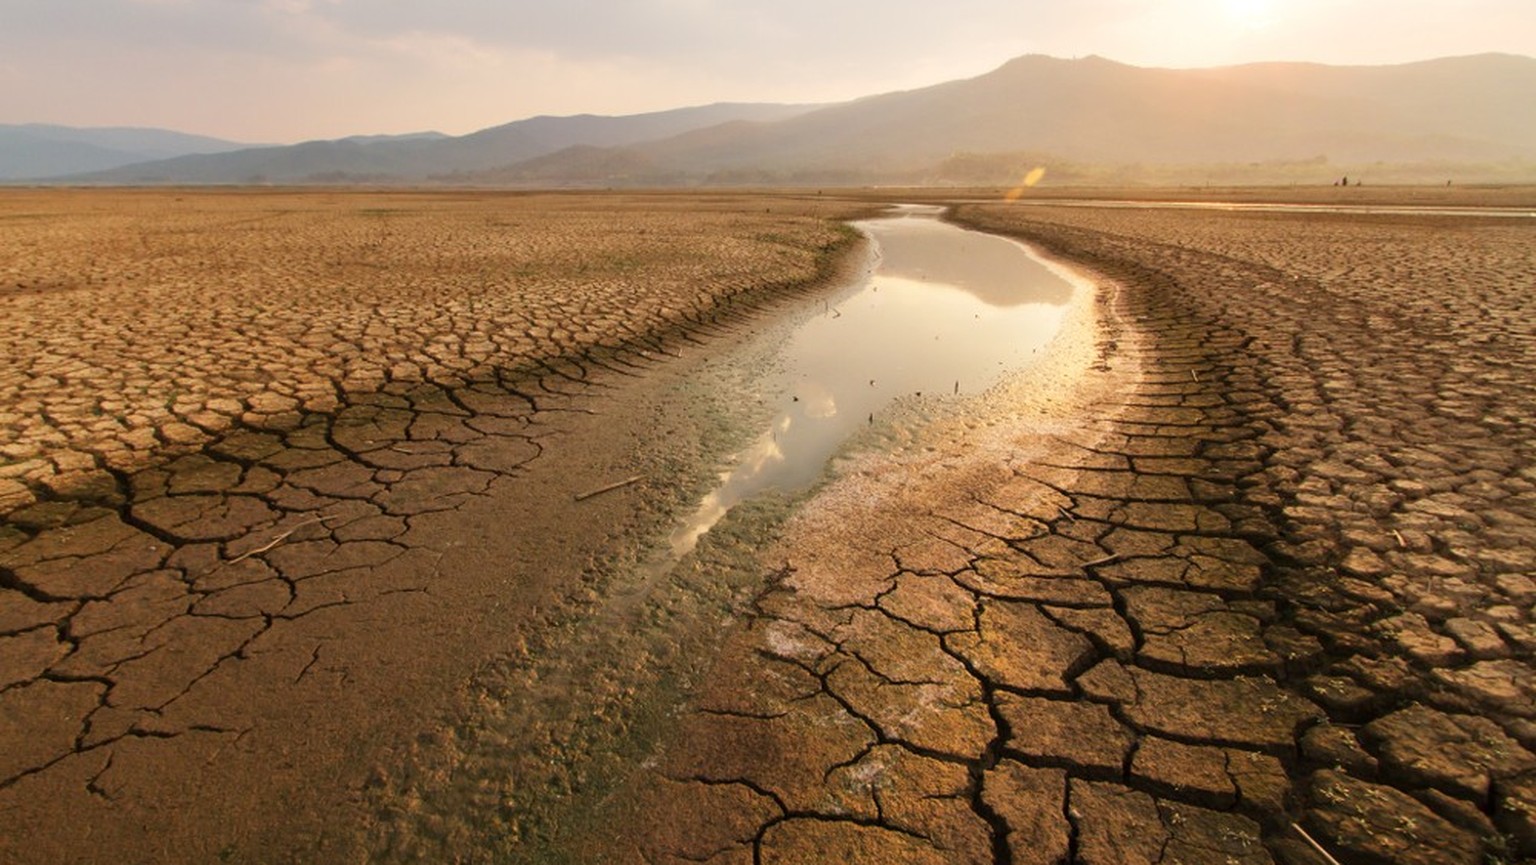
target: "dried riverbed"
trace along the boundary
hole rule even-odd
[[[745,447],[781,407],[767,399],[711,410],[708,392],[754,393],[754,363],[714,364],[710,333],[740,342],[753,310],[818,274],[839,234],[819,217],[859,215],[860,207],[812,198],[484,198],[460,262],[469,287],[513,253],[497,239],[616,219],[628,227],[584,294],[581,260],[550,241],[517,280],[564,261],[576,270],[523,331],[575,353],[510,353],[520,374],[423,386],[405,366],[345,395],[341,409],[260,403],[284,387],[283,362],[329,374],[303,351],[274,352],[236,422],[184,444],[166,435],[92,452],[93,415],[51,395],[91,392],[96,379],[25,345],[77,345],[88,370],[125,352],[60,300],[92,283],[22,278],[12,310],[51,296],[52,317],[7,334],[8,427],[41,450],[11,453],[8,527],[0,548],[5,640],[0,805],[9,857],[31,861],[135,859],[804,861],[1319,863],[1307,835],[1347,863],[1516,861],[1535,845],[1532,626],[1536,478],[1530,472],[1533,226],[1524,220],[1419,214],[1271,213],[967,204],[962,222],[1024,238],[1097,275],[1095,303],[1074,305],[1051,352],[980,400],[945,405],[912,399],[863,436],[877,444],[804,503],[769,495],[736,507],[663,582],[641,582],[645,553],[713,487],[715,460]],[[419,307],[382,302],[359,313],[363,360],[402,325],[461,335],[507,306],[453,301],[428,268],[381,299],[429,287]],[[69,234],[47,208],[112,220],[122,201],[82,198],[26,199],[16,223],[38,226],[16,257],[68,273]],[[466,207],[465,200],[406,197],[382,207],[361,196],[338,249],[393,255],[366,226],[424,229]],[[254,318],[253,345],[341,316],[331,306],[291,316],[256,292],[219,309]],[[129,308],[108,314],[146,345],[156,380],[173,381],[185,335]],[[645,252],[664,224],[671,249],[725,248],[760,257],[744,270],[648,281],[702,259]],[[175,272],[229,263],[208,249],[122,272],[155,274],[161,306],[209,295]],[[614,301],[652,285],[658,313],[614,345],[600,340]],[[307,224],[335,215],[303,195],[228,226]],[[170,429],[178,402],[151,389],[118,423]],[[482,350],[469,341],[403,361],[444,370]],[[198,234],[118,235],[123,256]],[[659,478],[578,503],[571,496],[638,474]],[[112,481],[97,500],[69,497],[90,470]]]

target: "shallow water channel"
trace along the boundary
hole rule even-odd
[[[792,332],[767,370],[764,390],[783,393],[777,417],[720,475],[720,482],[670,536],[671,556],[681,558],[734,506],[769,488],[793,493],[814,483],[847,439],[895,401],[904,397],[982,393],[1008,372],[1024,365],[1058,330],[1074,288],[1019,242],[954,226],[938,219],[942,208],[906,204],[890,217],[854,223],[871,240],[873,265],[854,286]]]
[[[1028,365],[1061,328],[1078,287],[1019,243],[945,224],[939,208],[910,206],[855,226],[870,239],[862,272],[818,301],[784,304],[735,344],[715,346],[635,385],[653,438],[662,452],[673,431],[747,444],[726,460],[712,487],[669,528],[662,528],[676,499],[664,495],[621,533],[620,547],[591,574],[592,607],[531,632],[528,651],[489,665],[469,688],[469,721],[455,720],[450,747],[429,748],[406,776],[386,806],[410,815],[380,831],[397,833],[402,849],[440,851],[444,860],[475,844],[475,861],[590,861],[591,827],[629,819],[627,783],[660,752],[682,706],[713,665],[723,629],[762,592],[767,578],[758,555],[803,493],[827,473],[829,461],[872,424],[876,433],[948,414],[928,401],[949,401],[962,415],[987,417],[992,387]],[[704,444],[675,459],[691,485]],[[754,499],[761,509],[746,505],[700,545],[731,508]]]

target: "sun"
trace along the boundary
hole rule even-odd
[[[1272,23],[1275,4],[1274,0],[1223,0],[1228,20],[1240,30],[1251,31],[1263,29]]]

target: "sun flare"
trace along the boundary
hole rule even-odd
[[[1272,0],[1224,0],[1225,10],[1229,21],[1241,30],[1248,31],[1263,29],[1272,23],[1276,3]]]

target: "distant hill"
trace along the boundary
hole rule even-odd
[[[1516,178],[1536,182],[1536,58],[1488,54],[1388,66],[1265,63],[1206,69],[1139,68],[1096,57],[1068,60],[1029,54],[978,77],[824,106],[721,104],[622,117],[534,117],[459,137],[419,136],[347,139],[172,158],[67,178],[72,182],[135,183],[414,183],[431,182],[523,186],[746,184],[1007,184],[1035,166],[1046,166],[1047,182],[1325,181],[1339,172],[1395,180]]]
[[[348,136],[338,140],[349,143],[372,144],[389,141],[422,141],[441,140],[451,137],[443,133],[434,131],[400,134],[365,134]]]
[[[126,183],[254,183],[421,182],[475,173],[539,157],[571,147],[618,147],[673,136],[686,131],[736,120],[775,121],[820,107],[770,104],[724,103],[619,117],[586,115],[530,118],[455,137],[432,134],[385,137],[356,136],[343,139],[247,149],[227,153],[183,156],[67,178],[77,182]]]
[[[1128,166],[1295,165],[1362,164],[1444,164],[1522,163],[1536,176],[1536,59],[1505,55],[1481,55],[1382,67],[1350,67],[1280,63],[1188,70],[1138,68],[1095,57],[1073,60],[1027,55],[976,78],[870,97],[771,123],[735,123],[634,146],[621,162],[632,176],[639,164],[652,177],[686,176],[696,182],[999,182],[1028,169],[1027,161],[1074,166],[1116,166],[1123,176]],[[569,171],[561,171],[562,153],[540,159],[536,166],[538,179],[564,176],[568,182],[609,180],[583,172],[604,165],[589,153],[570,153]],[[524,166],[506,166],[486,178],[515,183]],[[971,177],[946,177],[957,164],[969,165]]]
[[[82,128],[42,124],[0,125],[0,180],[23,180],[110,169],[125,165],[185,155],[225,152],[252,145],[161,129],[128,127]]]

